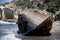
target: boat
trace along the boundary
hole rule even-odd
[[[22,33],[23,36],[36,36],[39,35],[37,36],[42,35],[46,35],[50,34],[50,30],[52,29],[53,19],[53,15],[51,13],[44,11],[36,9],[27,9],[23,11],[18,15],[18,22],[17,20],[18,29],[19,29],[18,33]]]

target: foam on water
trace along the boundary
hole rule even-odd
[[[0,21],[0,40],[22,40],[15,37],[16,36],[15,32],[16,33],[18,29],[16,23],[14,22],[12,22]]]
[[[8,34],[10,35],[2,36],[0,40],[21,40],[21,39],[16,38],[14,34]]]
[[[17,24],[14,22],[12,22],[0,21],[0,24]]]

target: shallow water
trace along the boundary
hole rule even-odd
[[[60,40],[60,31],[59,27],[60,29],[59,25],[60,27],[60,22],[57,21],[53,23],[55,24],[52,26],[54,26],[51,31],[52,35],[48,36],[32,36],[34,37],[30,36],[31,37],[27,36],[22,36],[17,34],[17,29],[18,31],[17,25],[14,23],[8,23],[8,21],[6,25],[6,22],[2,22],[4,21],[0,22],[0,40]]]

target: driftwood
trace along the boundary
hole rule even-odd
[[[52,14],[50,14],[48,12],[42,11],[41,10],[30,9],[22,11],[20,15],[25,15],[23,16],[23,20],[25,20],[28,23],[26,24],[27,25],[26,28],[28,29],[26,31],[25,33],[23,33],[23,35],[33,36],[33,35],[41,35],[41,34],[46,34],[50,32],[50,29],[52,28],[52,21],[53,21],[53,17]],[[18,17],[18,19],[21,18],[21,16],[20,17]],[[21,19],[20,22],[22,21]],[[20,24],[18,23],[18,25]],[[19,25],[18,27],[20,27]],[[19,21],[19,20],[18,21]],[[22,24],[23,25],[23,24]],[[21,27],[22,27],[22,26]]]

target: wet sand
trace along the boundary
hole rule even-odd
[[[13,24],[0,24],[0,40],[60,40],[60,21],[55,21],[53,24],[53,26],[50,33],[52,34],[49,36],[32,36],[28,37],[30,36],[26,36],[18,35],[17,33],[17,29],[18,31],[17,25],[12,23]]]

